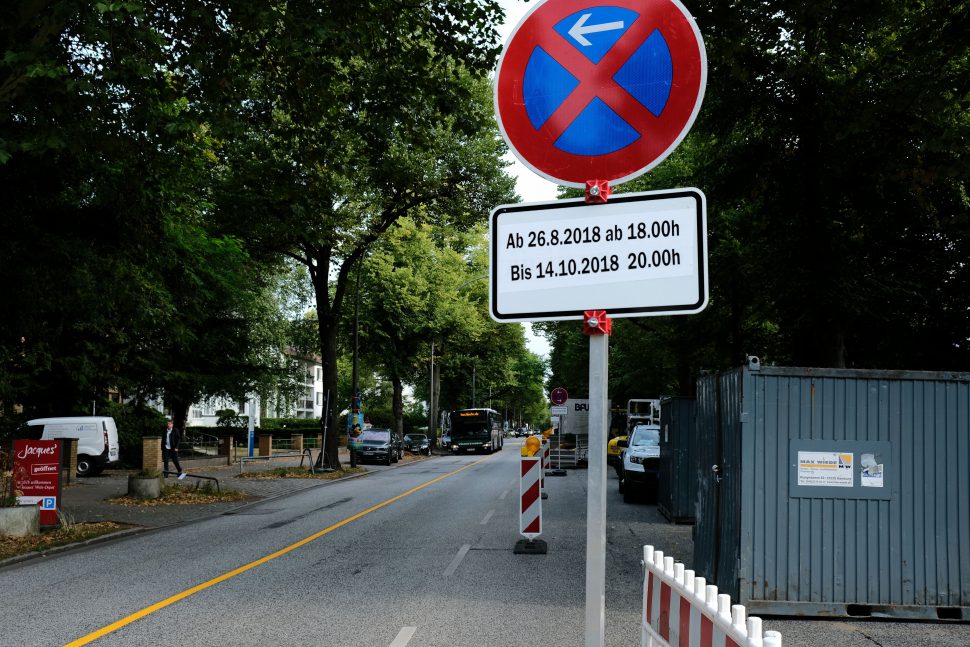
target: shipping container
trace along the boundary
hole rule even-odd
[[[693,566],[695,570],[752,612],[778,615],[890,617],[970,620],[970,373],[764,367],[753,357],[744,368],[698,378],[697,422],[702,466],[699,475]]]
[[[700,466],[697,450],[698,443],[696,434],[695,413],[696,403],[693,398],[681,397],[668,397],[660,401],[660,423],[661,429],[657,503],[659,511],[669,520],[676,523],[693,523],[695,518],[695,505]]]

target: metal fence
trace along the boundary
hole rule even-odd
[[[183,435],[179,446],[179,450],[181,457],[193,457],[218,456],[219,452],[219,438],[213,435],[204,433],[188,427]]]

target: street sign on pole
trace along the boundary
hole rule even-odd
[[[562,387],[557,387],[552,390],[550,394],[550,398],[551,402],[555,405],[561,405],[565,404],[568,399],[568,393],[566,389]]]
[[[514,29],[499,61],[494,98],[500,129],[515,155],[530,169],[552,182],[582,188],[587,180],[606,180],[616,184],[635,178],[660,163],[684,139],[699,111],[706,83],[707,67],[705,47],[696,23],[679,0],[558,0],[539,2]]]
[[[562,416],[567,415],[567,407],[565,406],[556,405],[550,407],[550,412],[552,416]]]
[[[697,313],[705,308],[708,298],[705,195],[694,188],[642,193],[621,194],[600,205],[588,205],[581,199],[499,206],[492,212],[490,222],[490,313],[496,321],[582,320],[584,310],[602,309],[612,317],[623,317]]]
[[[490,218],[490,314],[498,322],[582,319],[590,341],[586,596],[586,647],[603,647],[605,635],[606,459],[608,341],[613,317],[697,313],[708,301],[705,197],[697,188],[610,197],[610,187],[641,175],[663,161],[684,139],[699,111],[706,83],[707,65],[703,41],[692,16],[678,0],[545,0],[538,2],[513,31],[499,62],[494,97],[499,128],[515,155],[530,169],[552,182],[585,189],[590,205],[581,200],[497,207]]]

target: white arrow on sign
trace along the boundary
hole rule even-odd
[[[586,26],[586,21],[591,17],[592,13],[588,13],[581,16],[568,32],[581,46],[590,46],[593,44],[584,36],[588,34],[616,30],[620,30],[624,28],[624,21],[618,21]]]

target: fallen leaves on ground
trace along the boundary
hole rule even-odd
[[[52,548],[84,541],[129,528],[135,526],[111,522],[91,522],[66,524],[54,529],[43,530],[40,534],[24,537],[12,537],[0,536],[0,559],[5,559],[34,552],[43,552]]]
[[[176,505],[191,505],[248,500],[253,497],[243,492],[231,490],[218,491],[211,487],[196,488],[190,485],[167,485],[162,488],[161,497],[157,499],[145,499],[127,496],[112,498],[106,500],[110,503],[127,507],[152,507]]]
[[[363,467],[350,468],[346,468],[329,472],[322,472],[310,473],[307,467],[280,467],[267,470],[245,472],[237,475],[238,478],[255,479],[270,479],[293,478],[307,479],[334,480],[353,474],[362,473],[368,471]]]

